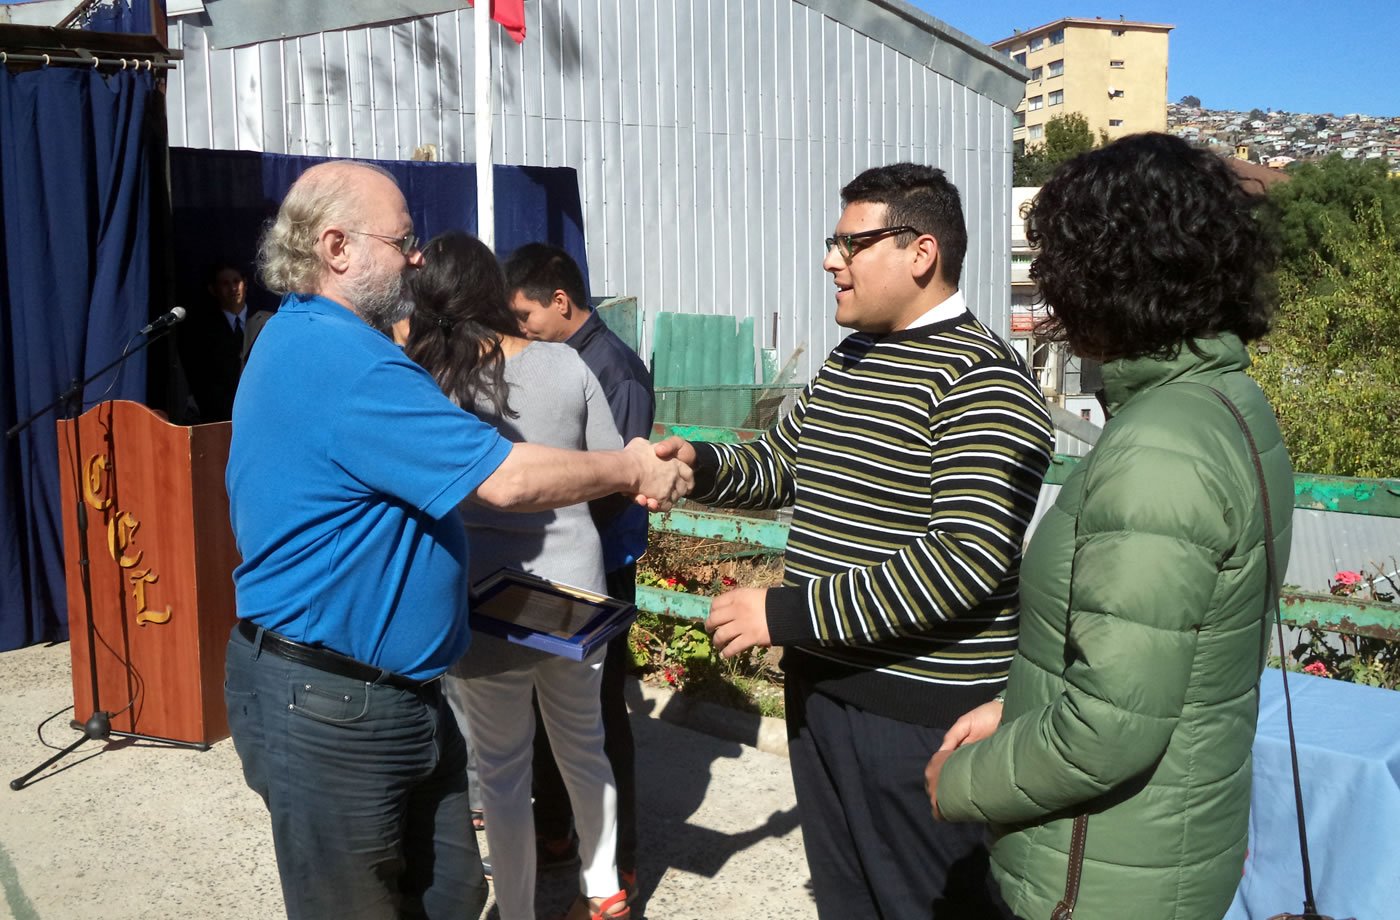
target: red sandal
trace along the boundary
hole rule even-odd
[[[588,898],[580,894],[562,920],[630,920],[631,916],[626,891],[620,891],[605,899]]]

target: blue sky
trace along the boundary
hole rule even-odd
[[[1228,0],[1177,0],[1173,2],[1137,2],[1126,0],[1097,5],[1079,0],[1067,4],[1011,0],[978,0],[972,4],[944,0],[909,0],[913,5],[973,37],[987,43],[1062,17],[1127,19],[1171,24],[1176,27],[1170,35],[1168,99],[1174,101],[1188,94],[1198,96],[1206,107],[1242,110],[1271,108],[1295,112],[1400,116],[1400,94],[1386,64],[1400,33],[1400,2],[1396,0],[1285,0],[1232,2]]]

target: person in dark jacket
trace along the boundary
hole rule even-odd
[[[1220,158],[1167,135],[1143,133],[1081,155],[1060,168],[1031,204],[1027,237],[1039,250],[1031,272],[1050,311],[1050,324],[1078,355],[1103,361],[1103,397],[1110,417],[1098,443],[1072,474],[1029,543],[1021,571],[1021,635],[1004,702],[987,703],[958,720],[925,772],[935,819],[991,823],[993,873],[1010,908],[1021,918],[1048,918],[1065,892],[1074,817],[1089,815],[1075,920],[1200,920],[1224,916],[1240,879],[1247,842],[1252,746],[1272,605],[1289,553],[1292,505],[1291,470],[1274,412],[1249,376],[1246,343],[1266,333],[1272,312],[1271,251],[1248,199]],[[1267,533],[1253,448],[1215,389],[1239,409],[1257,446],[1273,518]],[[1265,542],[1273,541],[1278,568],[1269,584]]]

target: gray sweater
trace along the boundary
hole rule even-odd
[[[489,400],[478,399],[473,409],[480,418],[493,424],[507,440],[578,450],[613,450],[623,446],[600,384],[571,347],[558,343],[533,342],[522,351],[504,361],[509,405],[516,417],[497,417]],[[507,566],[598,593],[606,593],[600,538],[586,503],[548,511],[521,513],[493,510],[469,499],[458,508],[468,531],[470,577],[473,583]],[[459,676],[479,676],[521,666],[537,657],[486,635],[476,634],[466,655],[453,670]]]

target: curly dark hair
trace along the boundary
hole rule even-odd
[[[433,238],[422,248],[424,263],[410,278],[409,289],[415,305],[405,353],[429,372],[448,396],[470,411],[478,394],[490,400],[498,416],[516,417],[509,405],[500,337],[519,334],[519,324],[509,307],[504,274],[493,252],[476,237],[461,231],[450,231]]]
[[[908,225],[933,236],[938,242],[940,270],[943,282],[956,287],[960,280],[968,239],[959,192],[941,169],[913,163],[897,163],[865,170],[840,191],[844,204],[868,202],[886,204],[886,222],[891,226]],[[899,247],[907,246],[915,237],[904,232],[894,238]]]
[[[1034,199],[1027,214],[1027,240],[1039,250],[1029,272],[1051,314],[1040,330],[1067,342],[1076,354],[1101,360],[1173,356],[1182,344],[1232,331],[1247,343],[1268,332],[1276,295],[1271,275],[1276,251],[1256,212],[1259,201],[1246,194],[1221,157],[1163,133],[1131,135],[1073,158],[1058,168]]]

